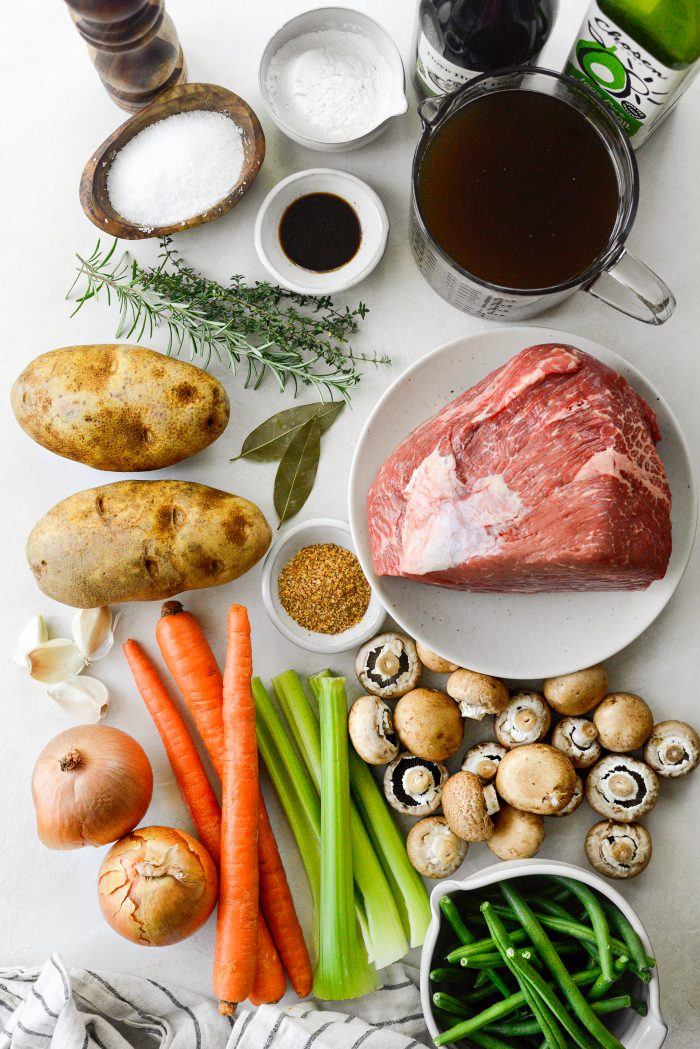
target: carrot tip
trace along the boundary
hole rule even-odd
[[[237,1003],[225,1001],[221,1000],[219,1003],[218,1009],[220,1014],[226,1016],[230,1016],[234,1015],[237,1008]]]

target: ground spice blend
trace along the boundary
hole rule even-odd
[[[281,571],[278,581],[279,599],[284,609],[297,624],[311,631],[326,634],[338,634],[356,625],[365,615],[370,601],[371,591],[357,558],[352,551],[332,543],[311,545],[303,548],[289,560]]]

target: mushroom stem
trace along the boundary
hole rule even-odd
[[[673,765],[679,764],[684,759],[685,753],[684,749],[679,743],[671,743],[661,752],[665,763]]]
[[[611,854],[617,863],[628,865],[634,856],[634,850],[630,842],[622,839],[617,839],[611,848]]]
[[[400,664],[399,660],[395,654],[389,650],[385,650],[379,657],[376,662],[376,667],[383,676],[389,678],[394,677],[398,672],[400,668]]]
[[[517,712],[514,719],[515,726],[521,731],[526,732],[536,724],[537,720],[536,714],[533,710],[525,708]]]
[[[610,790],[615,797],[624,799],[633,796],[636,792],[636,785],[630,776],[624,773],[616,773],[610,777],[608,782]]]
[[[412,794],[424,794],[432,785],[432,780],[427,770],[423,767],[418,766],[412,769],[407,772],[404,781],[406,790]]]

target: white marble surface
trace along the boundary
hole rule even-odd
[[[55,633],[66,632],[71,612],[41,597],[23,558],[24,539],[37,519],[60,498],[108,479],[83,466],[56,458],[30,441],[18,428],[9,411],[8,387],[24,365],[37,354],[61,345],[112,340],[116,313],[95,303],[71,321],[63,295],[72,278],[74,251],[90,252],[97,232],[82,214],[77,194],[80,171],[93,150],[123,119],[102,88],[62,2],[14,4],[5,11],[0,69],[3,96],[2,247],[0,254],[4,349],[0,358],[3,462],[3,596],[0,612],[4,675],[1,706],[3,759],[0,852],[3,858],[0,964],[37,964],[56,949],[72,964],[122,969],[185,983],[207,993],[213,937],[212,923],[182,946],[150,951],[118,939],[101,921],[95,894],[95,875],[103,851],[48,852],[36,840],[30,791],[31,766],[41,746],[70,722],[9,660],[17,633],[32,612],[46,612]],[[253,190],[230,216],[179,238],[178,246],[198,267],[222,279],[235,272],[263,277],[253,249],[252,228],[257,207],[274,182],[296,169],[320,164],[340,167],[367,179],[381,195],[393,224],[387,254],[374,275],[356,290],[372,309],[356,346],[392,354],[392,371],[369,371],[353,399],[354,407],[325,439],[318,479],[303,516],[346,515],[345,484],[353,447],[365,417],[390,378],[425,351],[466,332],[478,331],[486,323],[462,315],[436,297],[419,276],[408,250],[406,232],[410,158],[419,127],[411,88],[411,110],[380,139],[361,152],[321,157],[283,139],[263,110],[257,87],[257,62],[266,41],[281,22],[305,9],[309,0],[269,0],[264,5],[211,0],[169,0],[193,80],[214,81],[239,92],[257,109],[268,137],[268,157]],[[670,401],[696,454],[700,439],[697,399],[699,300],[697,159],[700,154],[700,86],[696,85],[639,157],[642,198],[629,246],[662,274],[678,296],[678,312],[662,330],[644,327],[580,293],[542,318],[542,323],[599,340],[635,363]],[[692,782],[664,784],[663,798],[648,820],[656,855],[644,877],[622,888],[647,925],[659,959],[663,1012],[670,1026],[668,1049],[694,1049],[700,1044],[698,875],[700,774]],[[672,603],[642,638],[609,662],[612,686],[640,692],[649,699],[657,718],[678,717],[698,722],[700,558],[696,554]],[[164,473],[200,481],[255,497],[272,521],[273,467],[229,462],[244,434],[269,414],[292,403],[269,384],[254,393],[227,377],[233,408],[230,429],[210,450]],[[234,585],[189,596],[187,603],[201,618],[221,657],[225,610],[232,598],[249,604],[254,627],[257,670],[264,678],[290,666],[310,671],[323,662],[282,640],[267,619],[259,597],[259,568]],[[155,769],[155,793],[147,821],[189,826],[161,746],[116,650],[97,671],[114,690],[109,722],[130,731],[145,745]],[[415,0],[354,0],[355,5],[385,22],[409,64]],[[592,815],[585,810],[551,829],[541,855],[583,862],[582,840]],[[542,63],[561,66],[586,0],[562,0],[560,16]],[[126,606],[120,632],[151,643],[157,604]],[[309,911],[300,864],[273,803],[272,808],[305,917]],[[464,870],[485,865],[491,857],[487,850],[473,846]],[[136,249],[139,258],[153,258],[153,246],[143,242]],[[336,669],[350,669],[349,659],[338,659]]]

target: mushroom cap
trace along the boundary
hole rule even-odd
[[[532,690],[519,690],[511,694],[508,704],[494,719],[494,731],[497,738],[502,745],[510,749],[516,747],[541,741],[548,733],[551,723],[551,711],[543,696]]]
[[[600,743],[604,748],[619,753],[624,753],[641,748],[649,737],[653,727],[653,715],[646,701],[634,693],[616,692],[606,696],[594,712],[593,721],[598,731]]]
[[[608,685],[607,671],[599,665],[568,674],[546,679],[543,685],[544,695],[551,707],[557,712],[563,715],[577,715],[586,714],[600,703],[607,691]]]
[[[577,775],[576,780],[576,784],[573,796],[568,804],[557,812],[550,814],[556,818],[569,816],[579,808],[582,803],[584,796],[584,785],[581,777]]]
[[[416,642],[416,647],[419,659],[426,668],[436,673],[451,673],[459,669],[458,665],[444,658],[419,642]]]
[[[495,779],[499,763],[507,751],[506,747],[495,741],[483,741],[473,746],[466,752],[462,765],[462,769],[476,774],[482,783],[488,783]]]
[[[635,821],[651,811],[658,797],[658,779],[656,773],[643,762],[626,754],[608,754],[601,758],[590,771],[586,783],[586,798],[593,809],[603,817],[625,823]]]
[[[588,768],[597,761],[601,753],[601,747],[598,738],[598,731],[593,722],[581,717],[565,717],[554,728],[551,739],[551,744],[568,756],[575,768]]]
[[[431,816],[422,819],[415,823],[408,833],[406,840],[406,846],[409,859],[416,870],[423,876],[434,879],[447,877],[457,871],[467,855],[468,843],[459,838],[449,827],[445,818],[441,816]]]
[[[404,751],[390,764],[386,767],[384,778],[384,791],[389,804],[399,812],[417,816],[424,816],[435,812],[440,806],[443,787],[447,778],[447,770],[443,764],[419,758]]]
[[[504,804],[494,819],[494,830],[487,842],[489,848],[500,860],[511,860],[529,858],[537,854],[545,838],[544,819],[541,815],[517,809],[510,805]]]
[[[547,744],[537,743],[522,746],[508,751],[499,765],[496,780],[496,787],[499,794],[507,803],[521,810],[543,815],[552,815],[567,806],[574,795],[576,784],[576,772],[569,758],[559,750]]]
[[[396,705],[394,713],[395,730],[404,747],[416,756],[435,761],[444,761],[453,755],[461,746],[464,728],[464,724],[458,705],[444,692],[428,688],[417,688],[404,695]]]
[[[700,761],[700,736],[689,724],[675,720],[666,720],[654,726],[644,749],[645,762],[660,775],[666,778],[674,778],[683,776],[695,769]]]
[[[398,698],[417,686],[421,675],[421,666],[414,641],[405,635],[397,633],[384,633],[377,636],[364,644],[358,651],[355,662],[355,670],[360,682],[368,693],[385,698]]]
[[[652,843],[650,833],[639,823],[622,823],[611,820],[605,820],[596,824],[589,830],[585,840],[585,850],[589,863],[600,873],[614,879],[627,879],[635,877],[647,867],[652,855]]]
[[[367,764],[380,765],[391,761],[399,754],[399,743],[394,727],[392,715],[389,706],[376,696],[362,696],[355,701],[350,709],[348,721],[348,732],[355,751]]]
[[[451,674],[447,682],[447,693],[460,704],[460,709],[463,716],[479,720],[487,714],[497,714],[507,705],[509,698],[508,690],[502,681],[487,675],[480,674],[467,669],[459,669]]]
[[[442,803],[444,815],[451,829],[458,837],[467,842],[488,840],[493,830],[493,824],[488,814],[486,801],[479,778],[471,772],[460,771],[449,777],[442,790]]]

